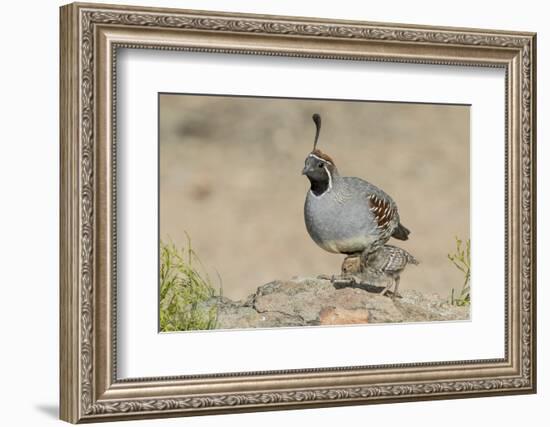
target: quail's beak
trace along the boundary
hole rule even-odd
[[[311,172],[312,172],[313,169],[311,165],[305,165],[303,169],[302,170],[302,175],[307,175]]]

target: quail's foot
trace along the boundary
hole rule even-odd
[[[391,298],[393,299],[398,298],[402,298],[402,295],[399,293],[395,291],[394,290],[391,294]]]
[[[400,281],[400,277],[398,276],[399,277],[395,278],[395,285],[393,293],[392,298],[402,298],[402,297],[398,292],[399,285]]]
[[[385,296],[388,295],[388,294],[393,296],[395,293],[395,291],[392,292],[392,287],[394,287],[394,283],[391,283],[387,285],[380,293],[381,296]]]
[[[396,289],[395,289],[392,291],[390,290],[391,286],[387,286],[387,287],[383,289],[380,293],[380,295],[384,296],[388,296],[393,299],[396,298],[402,298],[401,294],[398,293]]]

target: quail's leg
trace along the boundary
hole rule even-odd
[[[400,299],[401,295],[398,293],[398,289],[400,280],[400,276],[394,277],[395,285],[392,297],[393,298],[399,297]]]
[[[386,295],[396,283],[395,279],[392,276],[391,281],[379,294],[383,296]]]

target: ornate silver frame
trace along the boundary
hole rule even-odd
[[[535,109],[535,34],[512,32],[313,19],[90,4],[73,4],[61,7],[61,34],[60,133],[61,137],[60,346],[61,419],[74,423],[82,422],[296,408],[527,393],[536,392],[535,280],[536,262]],[[116,342],[115,337],[116,295],[115,173],[116,160],[114,156],[116,64],[117,47],[161,49],[360,60],[502,67],[506,72],[506,201],[506,334],[504,359],[378,366],[262,372],[185,377],[118,380],[116,374]]]

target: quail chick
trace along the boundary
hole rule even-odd
[[[378,248],[382,246],[392,237],[402,240],[408,240],[409,230],[401,224],[396,204],[389,195],[374,185],[360,178],[340,176],[333,159],[317,148],[317,144],[321,126],[321,117],[314,113],[313,118],[316,128],[313,151],[307,156],[302,173],[310,180],[310,189],[307,193],[304,209],[305,222],[308,233],[317,245],[329,252],[349,255],[374,252]]]
[[[398,295],[398,291],[400,275],[408,264],[418,265],[418,261],[409,253],[405,249],[390,245],[384,245],[375,251],[368,253],[364,252],[361,256],[361,263],[364,270],[369,273],[390,278],[390,282],[380,294],[384,295],[393,288],[392,293],[394,297]]]

